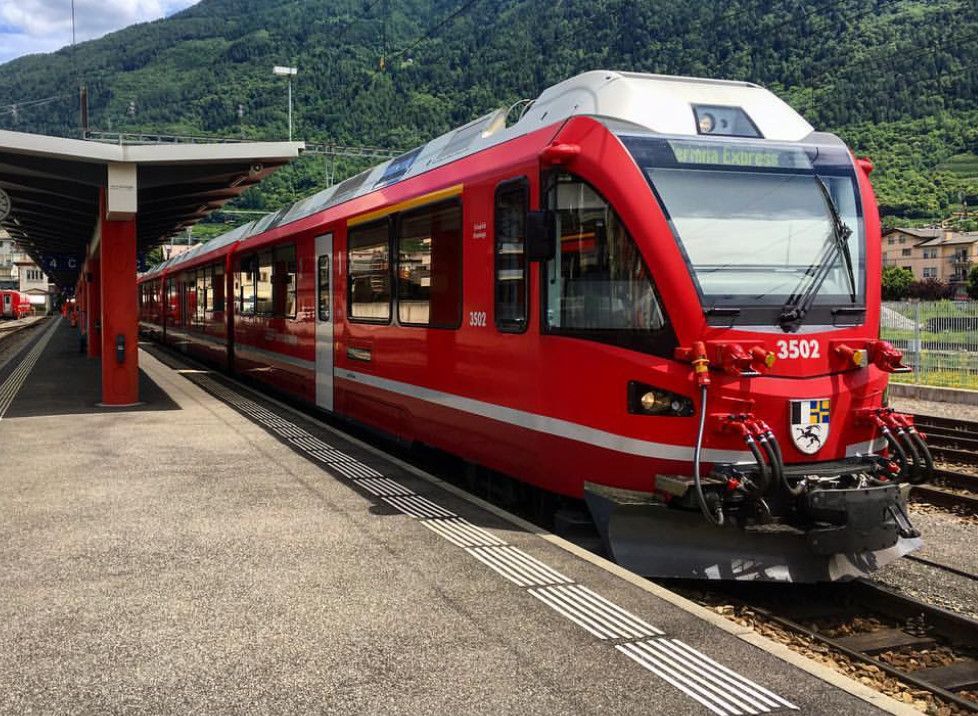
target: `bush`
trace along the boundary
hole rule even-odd
[[[910,285],[908,294],[910,298],[915,298],[921,300],[933,301],[945,299],[953,299],[956,290],[951,286],[936,279],[929,278],[921,281],[915,281]]]
[[[972,299],[978,299],[978,264],[977,266],[972,267],[968,274],[966,288],[968,297]]]
[[[887,266],[883,268],[882,277],[882,296],[883,300],[891,301],[904,299],[908,297],[911,285],[915,282],[912,272],[907,269],[895,266]]]

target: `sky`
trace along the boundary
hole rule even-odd
[[[28,54],[54,51],[71,43],[71,0],[0,0],[0,63]],[[168,16],[198,2],[198,0],[75,0],[75,20],[77,41],[93,39],[123,27]]]

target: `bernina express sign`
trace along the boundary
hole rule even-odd
[[[11,208],[11,201],[9,195],[0,187],[0,221],[5,220],[9,215]]]

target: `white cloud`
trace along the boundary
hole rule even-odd
[[[39,52],[49,52],[71,43],[71,0],[0,0],[0,64],[21,55]],[[93,39],[126,26],[167,16],[194,4],[199,0],[75,0],[75,20],[77,41]]]

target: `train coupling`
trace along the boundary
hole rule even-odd
[[[847,487],[827,486],[813,488],[791,501],[790,514],[774,519],[751,521],[750,525],[732,518],[721,527],[709,523],[693,509],[682,509],[690,501],[688,480],[657,476],[657,489],[676,494],[668,501],[654,495],[586,484],[584,496],[609,555],[622,566],[646,577],[715,580],[743,580],[806,583],[846,580],[866,576],[922,545],[920,535],[907,518],[904,497],[898,484]],[[818,466],[826,472],[873,470],[878,465],[871,457]],[[727,488],[723,471],[714,471],[704,482],[704,487],[715,494]],[[782,512],[784,505],[771,504],[772,512]],[[728,515],[735,516],[737,511],[728,507]]]

